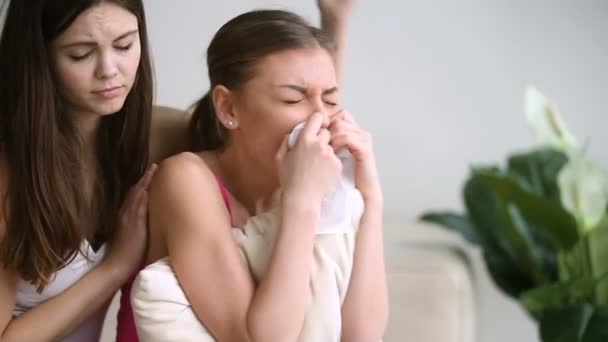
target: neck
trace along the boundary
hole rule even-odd
[[[249,213],[254,215],[260,212],[268,210],[275,203],[278,186],[278,180],[271,176],[266,172],[266,168],[259,167],[249,158],[245,152],[229,145],[225,150],[216,154],[219,172],[230,193],[247,209]]]

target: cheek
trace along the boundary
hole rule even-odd
[[[237,105],[237,110],[239,113],[241,130],[244,144],[253,148],[253,154],[264,154],[260,157],[266,160],[267,158],[274,157],[286,135],[299,123],[306,120],[310,112],[304,106],[292,105],[286,105],[264,94],[258,93],[254,95],[244,97]]]
[[[141,51],[139,45],[137,47],[133,47],[133,50],[129,51],[130,53],[125,56],[122,62],[122,72],[124,77],[128,80],[130,85],[132,85],[137,73],[140,62],[141,56]]]
[[[90,76],[93,72],[86,63],[78,64],[65,61],[58,61],[55,66],[56,76],[62,93],[68,97],[73,97],[82,92],[88,92],[90,87]]]

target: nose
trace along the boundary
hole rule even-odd
[[[331,120],[330,116],[329,115],[326,111],[316,111],[312,113],[312,115],[317,114],[321,115],[323,119],[321,128],[328,128],[330,124]]]
[[[321,99],[317,99],[317,100],[311,102],[312,105],[310,109],[312,111],[309,113],[318,113],[322,115],[323,117],[323,123],[322,127],[326,128],[329,126],[331,119],[330,115],[332,114],[330,111]]]
[[[320,98],[315,98],[314,101],[311,101],[312,112],[326,113],[325,114],[325,115],[329,115],[329,113],[322,99]]]
[[[103,53],[105,54],[101,54],[97,64],[96,72],[96,76],[101,79],[110,79],[118,74],[118,69],[117,64],[112,55],[108,53]]]

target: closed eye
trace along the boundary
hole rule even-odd
[[[74,61],[81,61],[92,55],[93,51],[91,51],[81,54],[69,55],[69,58],[73,60]]]
[[[130,44],[119,46],[115,46],[115,48],[121,51],[127,51],[132,47],[133,43],[128,43]]]

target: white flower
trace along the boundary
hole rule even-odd
[[[597,164],[589,160],[585,159],[583,155],[579,153],[573,153],[570,157],[570,161],[561,169],[558,178],[562,205],[577,219],[578,225],[581,230],[581,233],[585,233],[597,226],[601,219],[605,216],[608,203],[608,172]]]
[[[528,86],[525,95],[525,110],[529,126],[532,130],[536,138],[541,144],[550,146],[567,152],[576,147],[577,143],[574,137],[569,131],[559,115],[556,107],[551,103],[533,86]]]

